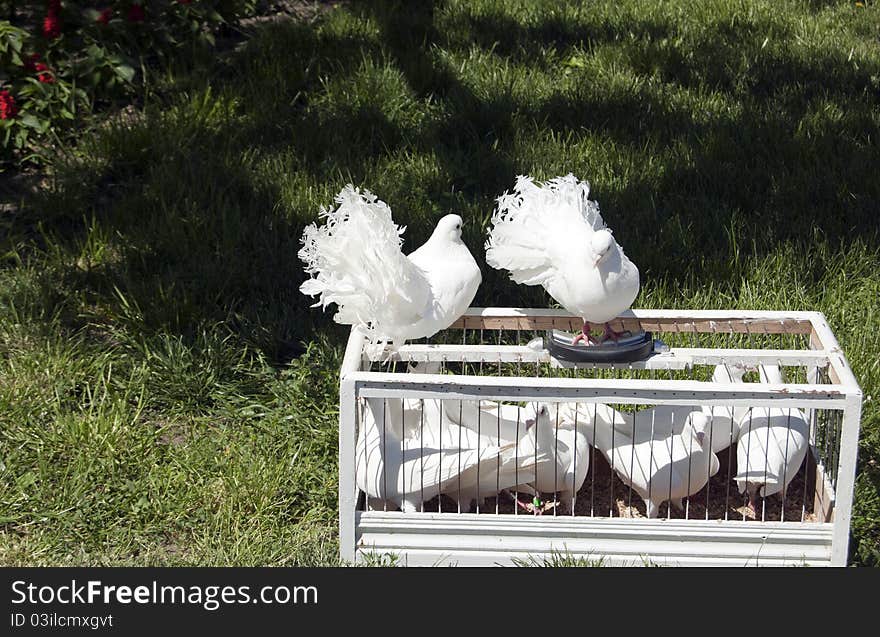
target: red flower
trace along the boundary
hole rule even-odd
[[[128,20],[131,22],[140,22],[144,21],[145,17],[144,10],[140,4],[133,4],[130,8],[128,14]]]
[[[0,92],[0,120],[12,119],[17,114],[18,110],[16,106],[15,100],[7,89]]]
[[[39,73],[38,77],[38,81],[42,83],[55,83],[55,78],[51,71],[47,65],[43,63],[37,63],[35,66],[35,70]]]
[[[113,12],[112,8],[104,8],[96,19],[97,23],[98,22],[105,25],[108,24],[112,16]]]
[[[38,73],[38,81],[45,83],[51,83],[55,82],[55,78],[48,65],[40,61],[40,53],[33,53],[26,58],[25,59],[23,65],[26,71]]]
[[[57,38],[60,34],[61,30],[60,23],[57,13],[50,11],[44,19],[43,24],[43,33],[46,38],[51,40]]]

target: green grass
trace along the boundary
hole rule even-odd
[[[595,558],[575,555],[565,551],[554,551],[548,556],[537,556],[529,555],[525,558],[512,558],[513,565],[519,567],[552,567],[556,568],[575,567],[601,567],[605,566],[605,559],[603,555]]]
[[[467,220],[465,239],[479,259],[494,196],[511,187],[518,172],[546,178],[570,171],[591,181],[606,220],[642,274],[641,307],[821,310],[826,313],[868,397],[880,390],[880,76],[880,11],[874,3],[729,0],[567,3],[452,0],[438,3],[351,2],[326,13],[314,24],[289,22],[258,27],[246,44],[209,62],[160,77],[135,118],[117,118],[82,135],[76,148],[62,152],[39,193],[18,196],[0,223],[0,564],[258,565],[335,564],[337,371],[346,333],[297,291],[304,275],[296,255],[302,229],[347,181],[367,187],[389,203],[411,249],[425,239],[438,215],[454,210]],[[880,411],[872,398],[864,406],[850,561],[857,565],[880,565]],[[475,305],[547,305],[543,291],[512,284],[486,266]]]

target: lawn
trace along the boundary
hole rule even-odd
[[[297,291],[304,277],[297,255],[302,230],[347,182],[367,187],[389,203],[411,249],[426,239],[437,217],[454,210],[466,221],[465,239],[484,271],[475,305],[547,305],[543,290],[516,286],[484,263],[482,247],[494,197],[512,186],[519,172],[545,178],[570,172],[588,180],[617,239],[643,273],[637,307],[821,310],[826,314],[866,394],[851,547],[852,564],[880,566],[880,409],[880,330],[880,11],[875,3],[748,0],[561,2],[450,1],[446,2],[345,2],[310,19],[258,23],[241,45],[157,76],[136,109],[109,116],[62,152],[41,181],[7,178],[20,186],[0,216],[0,565],[315,565],[336,563],[337,372],[347,332]]]

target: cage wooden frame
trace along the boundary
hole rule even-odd
[[[862,392],[833,333],[822,313],[802,311],[658,310],[633,309],[614,320],[615,328],[662,332],[797,334],[808,337],[809,349],[772,349],[672,348],[632,367],[670,369],[685,365],[731,363],[800,365],[814,369],[826,368],[829,384],[819,384],[817,375],[807,384],[742,384],[679,380],[622,379],[420,374],[411,376],[370,371],[365,335],[355,327],[350,334],[340,372],[339,441],[339,541],[342,560],[360,561],[366,552],[394,552],[408,565],[446,564],[485,565],[509,563],[513,557],[538,557],[560,552],[603,559],[608,564],[637,564],[646,559],[659,563],[695,565],[799,564],[844,566],[847,559],[862,401]],[[578,400],[632,404],[734,406],[839,410],[842,414],[835,489],[817,466],[816,508],[821,514],[820,522],[797,522],[642,519],[510,516],[357,510],[359,492],[355,478],[358,398],[508,399],[513,401]],[[479,330],[580,330],[583,321],[561,309],[471,308],[450,329]],[[506,362],[550,362],[549,354],[519,345],[470,345],[410,344],[401,346],[394,355],[395,360],[452,361],[475,355]]]

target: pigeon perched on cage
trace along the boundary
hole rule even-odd
[[[800,409],[756,408],[749,409],[740,422],[740,434],[737,446],[737,472],[735,479],[739,492],[748,494],[748,508],[756,518],[757,496],[764,497],[779,493],[783,496],[803,463],[809,444],[810,425],[804,413]],[[759,366],[760,382],[780,384],[785,382],[778,365]]]
[[[311,275],[299,288],[305,295],[320,296],[315,306],[338,305],[335,322],[360,326],[373,343],[390,342],[393,347],[408,339],[428,337],[448,327],[464,313],[473,299],[481,281],[480,269],[461,238],[462,218],[451,213],[440,219],[428,241],[407,256],[401,252],[403,228],[393,222],[389,206],[371,193],[347,185],[336,197],[337,209],[321,209],[320,216],[327,219],[324,225],[311,224],[304,229],[299,257],[305,262],[305,271]]]
[[[633,488],[645,502],[647,517],[652,518],[657,517],[661,503],[668,501],[678,508],[682,508],[682,499],[698,492],[719,469],[720,464],[716,455],[712,450],[707,436],[710,426],[710,419],[701,410],[693,410],[686,419],[681,433],[673,433],[662,438],[652,439],[636,443],[631,438],[608,427],[598,425],[588,435],[624,483]],[[605,406],[593,404],[589,408],[595,413]],[[600,423],[603,419],[597,418],[593,421]]]
[[[509,270],[511,280],[524,285],[542,285],[549,294],[566,309],[584,320],[583,332],[574,338],[573,345],[584,339],[589,344],[598,342],[591,335],[591,325],[604,325],[604,334],[601,340],[616,339],[624,334],[613,331],[609,322],[631,306],[640,288],[639,271],[625,254],[602,219],[597,202],[589,200],[589,184],[578,180],[570,174],[541,184],[535,183],[531,177],[519,176],[513,193],[506,193],[498,198],[486,247],[486,261],[492,268]]]

